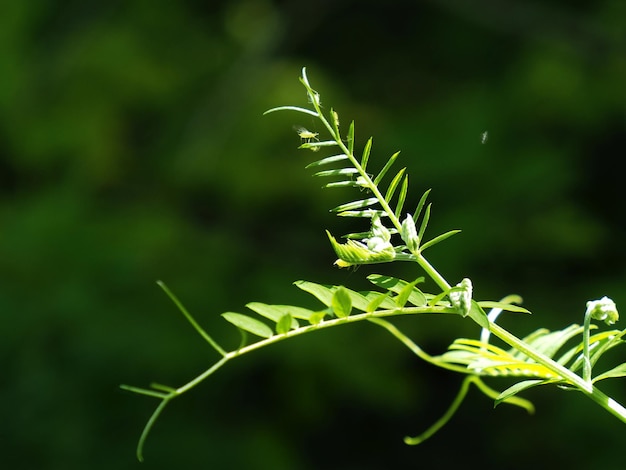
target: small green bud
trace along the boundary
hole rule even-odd
[[[419,239],[416,228],[415,223],[411,215],[407,213],[407,216],[402,223],[401,232],[401,236],[403,240],[406,244],[408,248],[411,252],[416,252],[419,247]]]
[[[603,321],[608,325],[611,325],[618,321],[619,315],[614,301],[605,296],[598,300],[588,301],[586,315],[591,315],[592,319]]]
[[[448,296],[452,306],[460,310],[463,317],[468,316],[471,306],[471,304],[473,287],[470,279],[464,278],[456,287],[451,290]]]

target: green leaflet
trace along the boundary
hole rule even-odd
[[[389,300],[389,292],[385,293],[377,293],[366,307],[366,312],[373,312],[377,310],[385,301],[385,300]],[[395,308],[395,305],[392,305],[391,308]]]
[[[499,308],[503,310],[512,312],[530,314],[531,312],[524,308],[513,304],[500,302],[488,301],[477,301],[478,305],[483,308],[488,308],[490,309],[495,308]]]
[[[266,338],[273,336],[272,329],[267,326],[266,324],[254,318],[241,314],[233,312],[227,312],[222,314],[225,319],[234,325],[243,330],[261,337]]]
[[[496,399],[494,403],[494,407],[505,401],[513,397],[519,393],[530,388],[541,385],[547,384],[553,382],[550,380],[537,380],[533,379],[519,382],[508,388],[502,392]]]
[[[403,180],[401,189],[399,194],[398,199],[394,213],[396,218],[400,219],[406,198],[408,190],[408,175],[405,175]]]
[[[595,382],[609,378],[617,378],[626,377],[626,363],[623,363],[610,370],[599,375],[594,378],[593,380],[594,384]]]
[[[425,212],[418,233],[418,240],[423,240],[425,231],[429,221],[430,216],[431,204],[427,204]]]
[[[350,124],[349,128],[347,137],[346,137],[349,153],[352,154],[354,153],[355,124],[354,119]]]
[[[413,220],[417,221],[420,215],[431,189],[426,190],[420,199],[420,200],[413,215]]]
[[[250,309],[258,314],[275,322],[279,322],[283,318],[288,315],[291,320],[290,328],[298,328],[299,325],[297,319],[292,317],[290,310],[293,310],[290,308],[281,308],[278,306],[268,305],[263,303],[257,302],[252,302],[245,305]],[[308,319],[308,315],[307,317],[304,319]]]
[[[451,230],[432,239],[420,246],[419,248],[421,252],[425,251],[428,248],[456,234],[461,232],[461,230]]]
[[[277,334],[286,334],[291,328],[297,328],[297,320],[295,323],[295,327],[293,325],[293,320],[290,314],[286,313],[280,318],[276,324],[276,330]]]
[[[388,171],[399,156],[400,152],[398,151],[392,155],[386,163],[382,170],[379,173],[374,179],[373,184],[378,185]]]
[[[305,166],[306,170],[307,169],[319,166],[321,166],[339,161],[347,160],[348,159],[347,155],[343,154],[337,154],[339,155],[335,155],[327,157],[317,161],[315,161]]]
[[[293,284],[300,289],[311,294],[321,301],[325,306],[330,307],[332,304],[333,290],[329,287],[307,281],[297,281]]]
[[[352,302],[350,296],[348,292],[345,287],[339,286],[334,292],[331,301],[331,306],[335,315],[339,318],[344,318],[350,315],[352,308]]]
[[[351,175],[358,174],[358,170],[354,168],[341,168],[339,169],[324,170],[314,174],[314,176],[322,177],[331,176],[338,176]]]
[[[364,172],[366,169],[370,154],[373,141],[373,137],[370,137],[366,143],[366,144],[363,151],[361,162],[361,166]]]
[[[394,194],[406,170],[406,168],[402,168],[396,175],[393,179],[389,186],[385,195],[385,199],[389,204]]]
[[[378,200],[375,198],[368,198],[366,199],[354,201],[340,205],[330,210],[333,212],[342,212],[349,211],[355,209],[363,208],[378,204]]]
[[[326,286],[307,281],[296,281],[294,284],[302,290],[311,294],[321,301],[325,306],[334,308],[333,302],[340,300],[345,303],[344,311],[349,310],[347,307],[347,301],[349,300],[351,307],[364,312],[369,311],[368,308],[372,302],[372,299],[380,293],[374,292],[368,292],[362,293],[356,292],[343,286]],[[338,290],[342,292],[340,299],[334,298]],[[395,304],[386,304],[385,308],[394,308]],[[347,294],[348,299],[344,299]],[[383,298],[380,302],[383,302]]]
[[[376,274],[371,274],[366,278],[372,283],[377,286],[398,294],[402,293],[405,298],[402,307],[407,300],[410,303],[415,306],[423,306],[427,304],[427,300],[424,294],[414,285],[425,281],[422,276],[411,283],[393,277]],[[408,289],[405,292],[404,289]]]

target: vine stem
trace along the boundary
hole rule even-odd
[[[624,422],[626,423],[626,408],[596,388],[591,382],[586,380],[544,355],[532,349],[523,341],[496,324],[490,321],[489,328],[492,334],[537,362],[543,365],[554,373],[573,385],[594,401]],[[339,133],[333,127],[323,114],[319,100],[319,96],[309,84],[305,69],[303,69],[301,81],[307,90],[318,117],[334,138],[337,144],[351,162],[381,205],[382,209],[388,214],[391,224],[401,233],[401,223],[376,185],[360,164],[348,147],[344,144]],[[412,251],[418,264],[438,286],[443,292],[452,288],[446,280],[428,261],[421,253],[418,248]]]
[[[590,398],[622,421],[626,423],[626,408],[599,390],[590,382],[588,382],[576,374],[544,355],[535,351],[524,342],[495,323],[490,323],[490,329],[493,335],[499,338],[503,341],[544,366],[573,385]]]

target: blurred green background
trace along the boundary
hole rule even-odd
[[[4,468],[71,469],[177,468],[256,469],[384,469],[479,464],[487,468],[565,467],[622,468],[625,426],[583,397],[547,389],[526,394],[537,404],[537,416],[493,404],[474,390],[450,425],[421,447],[404,447],[402,436],[419,433],[445,410],[460,380],[420,362],[383,331],[367,324],[318,333],[238,360],[165,410],[147,443],[145,464],[134,460],[135,440],[157,401],[118,390],[119,383],[181,385],[210,365],[217,356],[192,330],[154,282],[162,278],[224,347],[235,347],[239,337],[218,314],[226,310],[243,311],[247,301],[317,305],[290,284],[298,278],[365,288],[364,276],[371,271],[388,272],[391,267],[338,271],[323,228],[338,234],[365,228],[333,217],[327,210],[351,197],[346,193],[319,190],[321,183],[302,168],[313,156],[300,150],[293,124],[320,130],[303,115],[286,113],[262,117],[262,111],[277,105],[307,103],[297,78],[303,65],[326,106],[337,110],[344,125],[355,118],[359,147],[374,134],[372,166],[399,149],[410,174],[413,201],[430,187],[433,210],[430,235],[459,227],[464,233],[433,249],[429,258],[452,283],[471,276],[477,299],[496,299],[512,292],[522,294],[534,317],[509,316],[500,322],[521,336],[540,326],[558,328],[581,320],[586,300],[606,295],[626,307],[626,226],[622,172],[626,133],[626,5],[620,0],[542,2],[433,0],[422,2],[259,0],[203,1],[130,0],[131,1],[5,1],[0,8],[0,248],[1,461]],[[442,352],[455,335],[476,335],[476,327],[457,318],[404,318],[399,323],[431,353]],[[623,381],[602,387],[625,403]],[[411,265],[394,272],[411,279],[419,275]]]

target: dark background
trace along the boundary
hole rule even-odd
[[[512,292],[523,295],[533,317],[509,316],[500,322],[521,336],[539,327],[560,328],[583,319],[585,301],[605,295],[626,306],[626,257],[623,179],[626,109],[625,3],[619,0],[579,1],[448,0],[412,2],[260,0],[208,1],[98,1],[4,2],[0,8],[0,365],[0,464],[5,468],[87,469],[160,468],[325,469],[447,468],[476,463],[486,468],[565,467],[622,468],[625,425],[580,395],[547,388],[525,394],[537,404],[537,415],[493,404],[474,390],[450,425],[421,447],[405,447],[402,436],[418,434],[443,412],[456,392],[460,378],[423,364],[389,335],[370,324],[319,332],[240,359],[168,407],[146,444],[144,465],[134,460],[135,440],[157,401],[118,390],[119,383],[183,385],[217,358],[154,283],[162,278],[224,347],[236,347],[238,335],[218,314],[227,310],[242,311],[247,301],[317,305],[290,284],[297,278],[365,288],[364,275],[373,271],[392,272],[411,279],[420,274],[409,265],[338,271],[323,229],[339,234],[366,228],[332,216],[327,210],[353,196],[325,190],[303,168],[315,155],[298,150],[294,124],[320,130],[308,117],[289,112],[261,117],[270,106],[307,103],[297,78],[304,65],[326,108],[336,108],[344,125],[355,118],[359,150],[370,135],[375,136],[371,165],[380,165],[398,149],[411,176],[411,201],[432,187],[431,236],[458,227],[464,232],[430,251],[429,258],[452,283],[471,276],[477,299],[497,299]],[[477,335],[476,326],[457,318],[407,318],[397,322],[428,351],[439,354],[455,336]],[[625,403],[623,381],[601,386]],[[489,142],[481,145],[481,132],[489,131]]]

